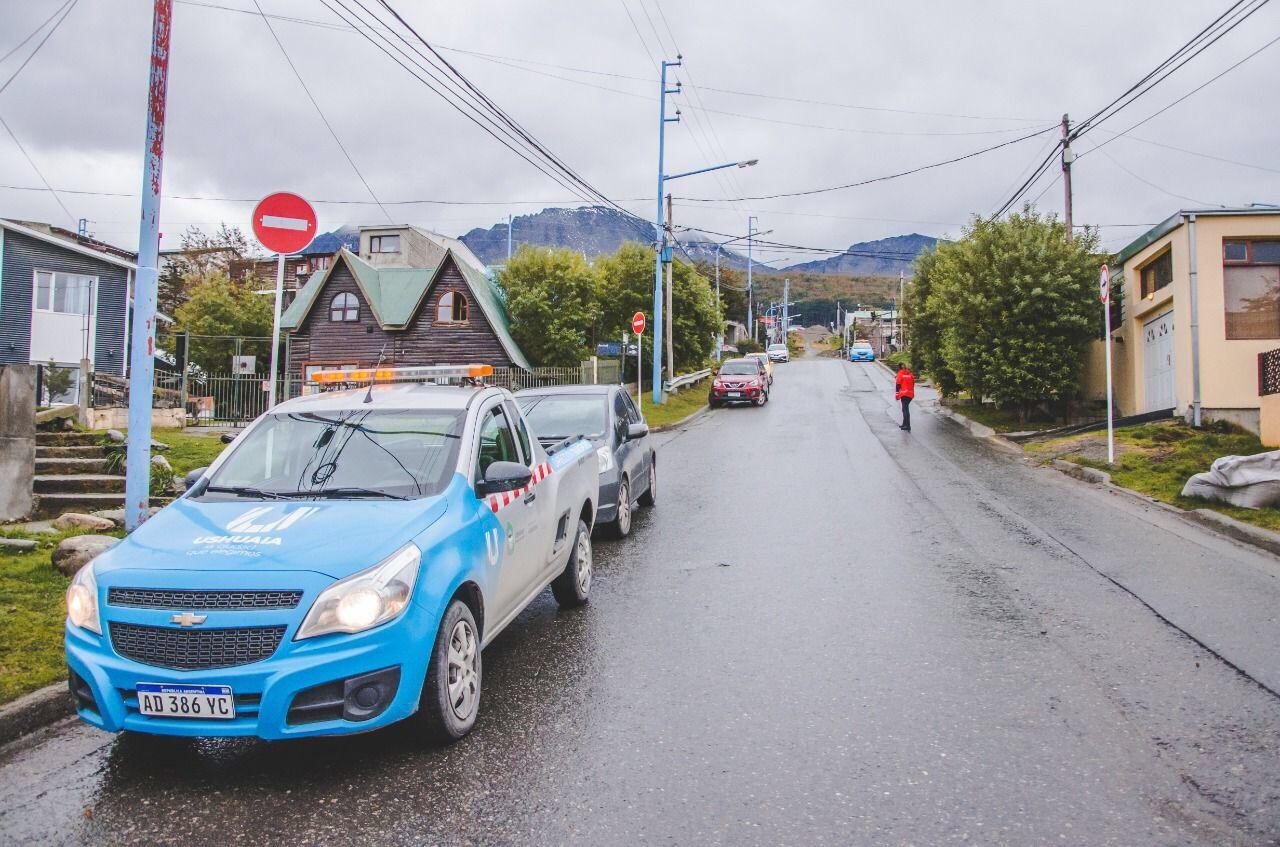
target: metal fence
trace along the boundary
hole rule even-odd
[[[190,374],[184,380],[177,373],[157,372],[154,403],[157,408],[185,408],[188,426],[242,426],[267,411],[267,379],[257,374]],[[594,366],[589,361],[573,367],[545,367],[527,371],[517,368],[496,368],[485,383],[514,391],[545,386],[581,384],[611,384],[619,380],[618,363],[601,360]],[[128,403],[128,380],[105,374],[92,374],[92,405],[96,408],[126,408]],[[278,379],[276,384],[278,401],[294,398],[317,389],[294,376]]]

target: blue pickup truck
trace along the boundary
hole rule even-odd
[[[324,372],[313,377],[336,388],[282,403],[252,423],[208,469],[193,473],[187,493],[77,573],[69,590],[65,644],[71,687],[81,719],[105,730],[188,736],[256,736],[267,739],[362,732],[412,717],[426,734],[446,741],[463,737],[476,722],[481,692],[481,651],[549,584],[562,608],[586,603],[592,580],[591,535],[598,491],[596,451],[588,440],[572,437],[546,449],[531,433],[511,393],[480,383],[486,366]],[[462,378],[470,385],[429,384]]]

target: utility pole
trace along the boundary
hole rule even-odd
[[[715,281],[716,311],[719,329],[716,337],[715,362],[721,361],[721,350],[723,343],[724,317],[722,313],[720,290],[720,254],[722,245],[717,244],[715,252]]]
[[[141,198],[141,209],[130,356],[128,430],[126,464],[125,529],[131,532],[145,519],[149,503],[155,336],[158,278],[159,225],[167,87],[173,0],[154,0],[147,123]]]
[[[789,278],[784,278],[784,285],[782,309],[782,334],[781,343],[787,344],[789,340]]]
[[[680,114],[678,108],[674,117],[668,118],[666,114],[666,96],[680,92],[679,83],[673,90],[667,87],[667,68],[680,67],[682,58],[679,54],[675,62],[662,61],[660,77],[660,100],[657,191],[657,213],[656,228],[657,250],[655,258],[655,282],[653,303],[654,325],[654,347],[652,369],[652,398],[655,405],[663,403],[662,374],[662,349],[664,304],[662,262],[668,259],[663,222],[664,205],[665,129],[667,122],[679,122]]]
[[[1064,113],[1061,126],[1062,130],[1062,168],[1064,180],[1064,216],[1068,242],[1073,239],[1073,218],[1072,199],[1071,166],[1074,160],[1074,155],[1070,146],[1071,137],[1069,116]]]
[[[747,328],[752,341],[756,341],[755,325],[753,315],[753,280],[752,276],[753,266],[753,255],[752,250],[755,221],[757,220],[755,216],[748,216],[748,235],[747,239],[748,251],[747,286],[748,301],[747,306]]]
[[[673,339],[674,316],[673,307],[673,277],[674,255],[671,260],[667,263],[665,297],[666,321],[666,353],[669,378],[674,379],[677,375],[675,369]],[[668,193],[666,197],[667,209],[667,227],[669,235],[669,240],[674,248],[675,242],[674,227],[672,215],[672,195]]]

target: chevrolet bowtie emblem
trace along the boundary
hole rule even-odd
[[[207,619],[207,615],[198,615],[188,612],[184,612],[180,614],[176,614],[171,617],[171,623],[176,624],[182,627],[188,627],[203,624]]]

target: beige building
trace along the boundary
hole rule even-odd
[[[1180,210],[1124,248],[1112,262],[1113,277],[1121,277],[1124,295],[1120,316],[1113,315],[1113,372],[1117,412],[1124,415],[1170,409],[1192,421],[1228,420],[1259,432],[1258,354],[1280,347],[1280,208],[1249,207],[1240,209]],[[1098,395],[1105,368],[1088,368],[1086,394]]]

